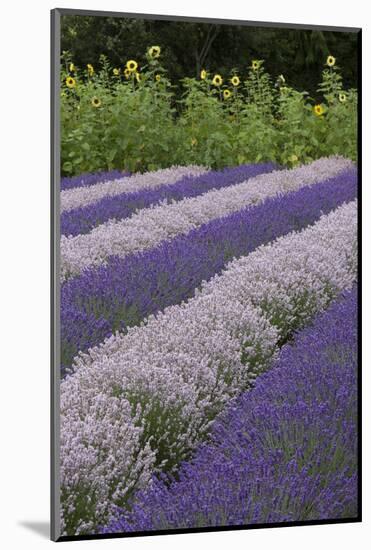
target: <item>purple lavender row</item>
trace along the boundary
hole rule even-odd
[[[120,179],[131,174],[128,172],[122,172],[118,170],[112,170],[112,171],[92,173],[85,173],[78,176],[69,177],[65,177],[61,178],[60,187],[60,191],[70,189],[77,187],[85,187],[93,185],[97,183],[101,183],[114,180],[115,179]]]
[[[153,189],[145,189],[113,196],[106,196],[97,202],[71,210],[62,212],[61,217],[61,234],[74,236],[91,231],[95,227],[111,219],[124,219],[129,217],[138,210],[160,202],[164,200],[170,201],[179,201],[187,197],[194,197],[203,194],[212,189],[218,189],[239,183],[261,174],[277,170],[278,166],[273,163],[249,164],[217,171],[211,171],[198,176],[185,176],[175,183],[166,185]]]
[[[169,476],[154,479],[150,488],[138,493],[131,512],[115,509],[117,518],[100,532],[107,533],[234,525],[242,525],[326,519],[353,518],[357,515],[357,290],[356,287],[315,319],[314,324],[299,333],[293,346],[285,345],[274,368],[258,378],[255,387],[241,396],[234,405],[229,407],[215,423],[209,444],[200,447],[193,460],[183,464],[176,480]]]
[[[261,205],[247,208],[220,219],[216,219],[185,235],[181,235],[147,251],[130,255],[124,258],[112,257],[106,265],[88,269],[83,274],[68,281],[62,287],[61,315],[62,365],[63,376],[75,357],[78,353],[98,344],[115,331],[140,324],[143,319],[171,305],[179,303],[192,297],[195,290],[203,280],[207,280],[217,273],[233,258],[246,255],[256,248],[292,231],[297,231],[315,222],[320,216],[353,199],[357,192],[357,174],[355,169],[349,169],[330,179],[281,196],[266,199]]]

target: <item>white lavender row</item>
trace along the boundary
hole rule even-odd
[[[76,360],[76,372],[61,383],[61,453],[62,521],[64,532],[70,534],[91,532],[97,525],[106,523],[110,503],[124,505],[132,490],[145,486],[154,470],[172,470],[204,436],[215,416],[233,396],[247,388],[256,375],[266,369],[276,352],[279,344],[286,340],[292,331],[300,327],[342,290],[350,288],[356,276],[356,202],[351,202],[323,217],[314,225],[298,233],[292,233],[256,250],[248,256],[232,262],[222,274],[213,278],[187,303],[166,308],[163,313],[150,317],[142,326],[131,328],[126,335],[117,334]]]
[[[61,199],[60,208],[61,212],[68,211],[82,206],[86,206],[95,202],[107,196],[112,196],[144,189],[156,188],[162,185],[174,183],[181,178],[185,176],[197,176],[208,171],[207,167],[190,165],[188,166],[176,166],[151,172],[113,179],[112,181],[108,181],[100,182],[90,186],[83,186],[71,189],[61,190]]]
[[[352,166],[352,161],[340,157],[321,158],[310,164],[291,170],[281,170],[257,176],[239,184],[206,193],[198,197],[185,199],[176,203],[162,205],[144,209],[127,219],[119,221],[112,220],[97,227],[87,234],[61,238],[61,280],[76,275],[89,266],[104,264],[109,256],[115,255],[123,257],[131,253],[147,249],[181,234],[186,234],[190,231],[214,219],[223,217],[244,207],[261,202],[269,197],[299,189],[304,186],[327,179]]]

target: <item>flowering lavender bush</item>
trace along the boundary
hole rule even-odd
[[[320,159],[310,164],[291,170],[277,171],[252,178],[246,182],[234,185],[227,188],[209,192],[198,197],[184,199],[174,204],[158,206],[141,210],[130,218],[119,221],[109,221],[97,227],[87,234],[61,238],[61,276],[62,280],[79,273],[88,266],[104,264],[110,255],[126,256],[130,253],[147,249],[181,234],[185,234],[207,222],[227,215],[249,205],[261,202],[270,196],[274,196],[280,193],[291,191],[335,175],[352,165],[351,161],[338,157],[332,157],[328,159]]]
[[[113,257],[103,266],[88,270],[64,284],[62,288],[62,312],[61,323],[62,363],[64,367],[71,365],[73,357],[80,351],[85,351],[116,331],[138,324],[149,315],[162,310],[169,305],[176,304],[192,297],[197,286],[217,273],[233,258],[251,253],[255,248],[291,231],[300,229],[315,222],[320,216],[343,203],[354,199],[357,193],[357,174],[355,168],[351,168],[330,179],[293,192],[266,199],[262,204],[241,210],[221,219],[216,219],[185,235],[181,235],[150,250],[130,255],[125,258]]]
[[[229,264],[224,272],[203,285],[187,303],[169,307],[156,316],[150,316],[141,327],[130,328],[126,334],[117,334],[107,339],[105,343],[76,359],[76,372],[61,383],[61,443],[62,523],[65,534],[88,532],[107,522],[110,502],[122,507],[134,489],[144,487],[153,472],[172,469],[189,456],[190,452],[206,434],[214,418],[230,400],[249,386],[260,372],[266,370],[277,351],[277,345],[324,307],[341,291],[351,287],[356,275],[356,203],[352,202],[321,218],[315,225],[297,233],[292,233]]]
[[[97,202],[66,211],[61,213],[61,234],[74,236],[83,233],[87,233],[95,227],[111,219],[123,219],[129,217],[138,210],[163,201],[169,202],[178,201],[186,197],[195,197],[213,189],[217,189],[230,186],[260,174],[272,171],[277,166],[272,163],[245,165],[216,171],[212,171],[199,175],[187,175],[174,183],[167,184],[153,189],[147,188],[129,193],[125,192],[119,195],[107,195]]]
[[[214,424],[209,444],[200,447],[192,461],[183,465],[176,477],[153,478],[149,488],[139,493],[133,502],[131,512],[115,510],[116,517],[101,532],[106,533],[183,528],[357,517],[357,297],[354,289],[316,318],[314,323],[296,336],[294,345],[285,345],[273,369],[259,377],[253,390],[243,394]]]
[[[87,173],[77,176],[69,177],[65,177],[61,178],[60,187],[61,191],[78,187],[92,186],[98,183],[101,183],[123,178],[128,176],[131,174],[128,172],[122,172],[118,170],[110,170],[112,171],[104,172]]]
[[[93,314],[86,313],[81,309],[63,299],[63,304],[60,315],[61,331],[61,378],[70,371],[70,365],[73,358],[79,350],[84,351],[90,348],[93,343],[99,343],[112,334],[111,326],[107,320],[101,317],[97,319]]]
[[[204,173],[208,171],[207,167],[189,165],[187,166],[175,166],[170,168],[158,170],[141,174],[135,174],[129,177],[112,178],[110,181],[103,181],[98,177],[97,181],[93,183],[94,177],[92,174],[92,185],[86,186],[82,185],[71,189],[67,189],[61,192],[61,212],[69,211],[76,208],[85,207],[98,201],[107,196],[116,196],[125,193],[130,193],[145,189],[154,189],[166,185],[174,183],[185,176],[196,176]],[[84,180],[84,176],[80,179]]]

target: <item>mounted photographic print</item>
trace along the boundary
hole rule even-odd
[[[360,114],[357,99],[360,88],[361,29],[56,9],[52,11],[52,539],[65,540],[361,521],[360,468],[360,282],[358,246],[360,235]]]

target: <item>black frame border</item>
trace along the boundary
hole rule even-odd
[[[50,442],[51,446],[50,454],[51,458],[50,469],[51,473],[50,534],[51,540],[57,542],[138,537],[165,535],[234,531],[302,526],[358,523],[362,521],[362,27],[343,27],[320,25],[250,21],[184,16],[163,15],[57,8],[51,11],[51,92],[50,135],[51,189],[50,193],[51,209],[51,228],[50,243],[51,265],[50,277],[51,299],[50,319],[51,333],[51,384],[50,388],[51,404]],[[105,17],[120,17],[156,20],[210,23],[246,26],[341,32],[357,33],[357,58],[358,70],[357,74],[358,104],[357,144],[358,154],[358,217],[357,221],[358,231],[358,361],[358,516],[351,518],[299,521],[257,524],[238,526],[220,526],[210,527],[103,534],[68,536],[61,536],[59,516],[60,509],[59,492],[60,483],[59,454],[59,437],[60,433],[59,412],[60,396],[59,392],[60,376],[60,324],[59,320],[60,296],[59,268],[60,264],[59,246],[60,234],[60,104],[59,98],[60,86],[59,81],[60,59],[60,17],[67,15],[75,15]]]

